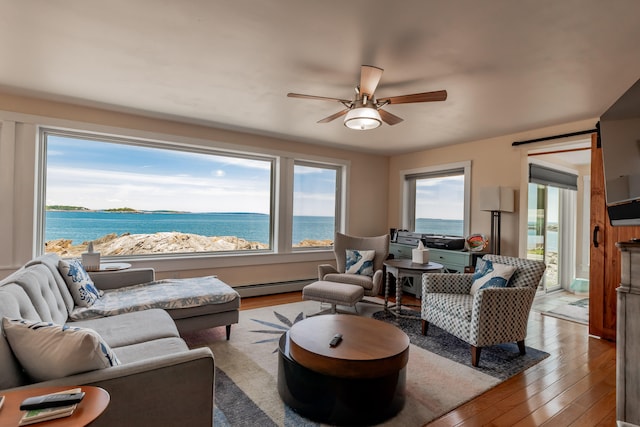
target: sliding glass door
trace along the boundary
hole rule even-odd
[[[529,183],[529,192],[528,245],[527,250],[528,258],[543,261],[547,266],[543,282],[544,290],[547,292],[560,289],[559,267],[560,263],[560,244],[559,234],[561,225],[559,221],[560,211],[559,195],[560,189],[533,183]]]
[[[529,259],[543,260],[547,267],[543,281],[544,291],[549,292],[563,288],[568,289],[575,274],[575,250],[576,242],[575,237],[576,195],[575,191],[552,186],[530,183],[528,198],[529,202],[527,255]]]

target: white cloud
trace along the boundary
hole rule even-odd
[[[100,209],[126,207],[144,210],[169,210],[199,212],[213,211],[218,212],[249,212],[268,213],[270,205],[268,183],[237,179],[232,180],[209,177],[192,177],[181,175],[154,175],[139,173],[106,171],[102,170],[72,169],[49,167],[47,178],[47,204],[62,204],[86,207],[90,209]]]

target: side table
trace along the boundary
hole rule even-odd
[[[36,426],[41,424],[50,427],[65,427],[86,426],[99,417],[107,407],[110,400],[108,392],[97,386],[64,386],[33,388],[15,390],[11,391],[1,391],[0,394],[5,395],[5,402],[3,406],[0,410],[0,427],[17,427],[24,412],[19,409],[21,402],[25,399],[29,397],[59,392],[75,388],[80,388],[86,394],[71,416],[52,420],[34,424]]]
[[[402,286],[402,281],[403,277],[411,277],[421,283],[422,274],[432,272],[443,272],[443,265],[438,263],[432,262],[425,264],[414,263],[408,259],[392,259],[383,262],[386,270],[385,279],[385,295],[384,310],[388,311],[394,308],[393,312],[396,317],[410,317],[401,315],[401,303],[403,291]],[[396,279],[396,304],[390,307],[388,303],[389,297],[389,290],[390,284],[389,275],[393,275]]]
[[[131,264],[127,263],[119,262],[108,262],[106,263],[102,263],[101,262],[99,271],[103,272],[104,271],[115,271],[124,270],[130,268],[131,268]]]

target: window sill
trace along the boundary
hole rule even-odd
[[[313,262],[336,261],[332,249],[317,249],[313,250],[298,250],[294,252],[277,254],[272,252],[266,253],[256,253],[244,254],[235,252],[231,254],[199,255],[187,255],[159,256],[103,257],[102,262],[123,262],[130,263],[133,268],[140,267],[152,267],[158,272],[179,271],[219,268],[281,264],[295,262]]]

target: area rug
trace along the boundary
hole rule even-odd
[[[403,315],[409,315],[415,318],[401,318],[397,321],[393,314],[382,311],[374,313],[373,318],[395,324],[408,335],[412,344],[430,352],[446,358],[457,363],[487,374],[501,380],[505,380],[523,371],[549,356],[548,353],[526,346],[525,355],[520,355],[517,343],[508,343],[482,348],[479,366],[474,368],[471,364],[471,352],[468,344],[434,325],[429,325],[427,335],[423,336],[421,332],[421,324],[419,312],[414,314],[407,310],[403,310]]]
[[[213,350],[216,366],[215,403],[214,425],[219,426],[283,426],[292,427],[321,425],[299,415],[286,406],[280,398],[277,390],[278,338],[295,323],[304,319],[306,314],[315,313],[320,309],[318,302],[306,301],[252,310],[241,311],[239,323],[233,326],[230,341],[224,340],[224,328],[217,328],[185,334],[184,338],[191,347],[207,346]],[[411,339],[410,354],[407,369],[407,397],[405,407],[393,418],[384,422],[381,426],[422,426],[499,384],[504,378],[514,374],[540,361],[549,354],[529,349],[528,356],[538,355],[525,365],[519,361],[517,369],[506,366],[515,363],[507,356],[504,360],[504,370],[510,373],[495,375],[502,369],[484,367],[484,357],[491,358],[489,351],[483,350],[480,369],[473,368],[465,362],[460,363],[449,357],[463,352],[455,349],[456,343],[446,339],[440,349],[431,346],[431,351],[420,347],[430,348],[412,330],[413,326],[419,327],[419,320],[408,320],[415,325],[405,325],[404,320],[399,326],[406,330]],[[360,307],[360,315],[374,315],[381,307],[368,305],[364,310]],[[438,341],[438,336],[429,332],[428,341]],[[467,356],[469,349],[465,344]]]
[[[583,324],[589,324],[589,298],[584,298],[567,304],[560,305],[559,307],[543,312],[542,314],[567,320]]]

